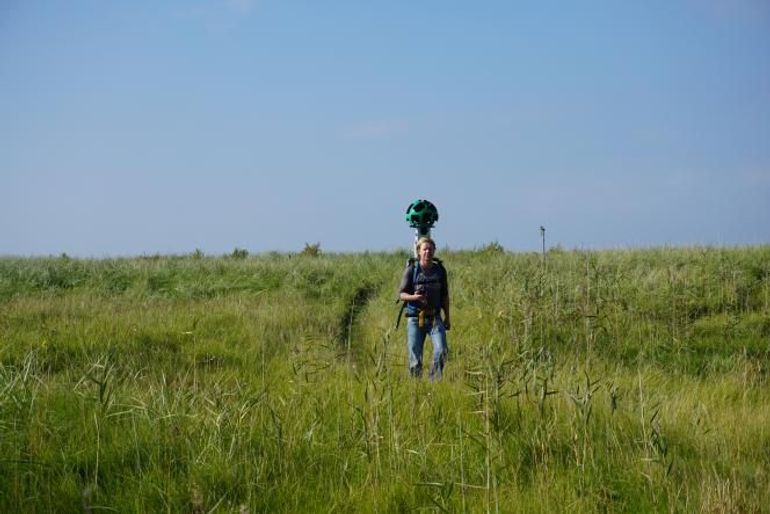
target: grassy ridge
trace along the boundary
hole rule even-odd
[[[450,273],[453,319],[447,375],[440,384],[409,380],[405,371],[404,333],[394,330],[396,286],[407,254],[324,255],[314,258],[274,254],[241,258],[186,256],[108,260],[0,258],[0,489],[0,511],[59,512],[110,509],[119,511],[396,512],[416,510],[466,512],[641,511],[762,512],[770,502],[770,388],[770,247],[661,249],[593,252],[550,251],[544,263],[539,255],[503,253],[490,249],[442,254]]]

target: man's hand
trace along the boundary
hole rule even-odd
[[[400,295],[400,299],[405,302],[417,302],[426,306],[427,302],[427,297],[424,292],[418,292],[414,294],[411,294],[403,292]]]
[[[426,305],[427,303],[427,296],[422,292],[417,292],[414,296],[413,302],[414,301],[418,302],[421,304]]]

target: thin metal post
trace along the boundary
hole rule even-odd
[[[545,250],[545,230],[546,230],[544,226],[540,226],[540,230],[542,242],[542,260],[544,264],[545,262],[546,257]]]

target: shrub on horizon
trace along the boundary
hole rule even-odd
[[[482,252],[488,254],[505,254],[505,248],[497,241],[492,241],[481,249]]]
[[[248,250],[236,247],[231,254],[230,257],[234,259],[245,259],[249,254]]]
[[[300,254],[302,256],[314,257],[318,257],[321,255],[320,242],[316,242],[315,244],[310,244],[306,242],[304,248]]]

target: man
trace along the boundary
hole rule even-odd
[[[441,379],[445,360],[448,350],[446,332],[450,327],[450,316],[447,273],[440,261],[434,258],[435,242],[427,237],[421,237],[416,244],[418,259],[410,259],[401,281],[399,299],[406,303],[407,331],[407,346],[410,373],[414,377],[421,377],[423,348],[426,335],[430,335],[433,348],[433,359],[430,371],[430,379]],[[441,310],[444,315],[442,320]]]

